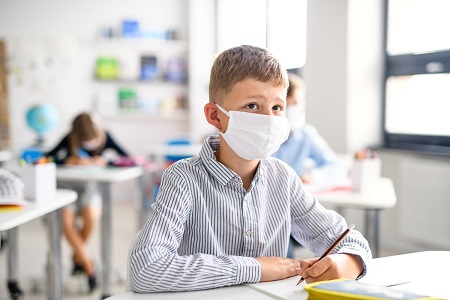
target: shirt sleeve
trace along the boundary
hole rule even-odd
[[[252,257],[228,256],[223,255],[219,256],[201,253],[195,253],[191,255],[178,255],[178,250],[183,234],[187,218],[191,210],[192,200],[187,183],[179,176],[166,170],[163,175],[163,179],[161,184],[156,203],[152,206],[153,210],[141,232],[131,253],[130,262],[132,287],[135,292],[142,292],[181,291],[207,289],[233,285],[248,282],[259,282],[261,275],[261,265]]]
[[[128,156],[127,152],[113,139],[111,135],[107,132],[106,135],[106,142],[104,150],[105,149],[112,149],[117,152],[118,155],[123,156]]]
[[[70,154],[69,141],[68,135],[66,135],[54,148],[45,154],[45,156],[51,157],[53,158],[55,163],[58,164],[63,164],[67,158]]]
[[[309,249],[317,256],[322,255],[331,244],[345,231],[348,226],[344,218],[334,211],[327,209],[320,204],[315,197],[308,192],[303,186],[300,180],[294,180],[291,191],[293,195],[291,214],[292,220],[292,235],[300,244]],[[367,241],[357,230],[352,230],[347,236],[333,251],[333,253],[345,253],[359,256],[362,260],[363,264],[363,271],[358,278],[360,278],[366,274],[367,267],[372,258],[371,250]]]

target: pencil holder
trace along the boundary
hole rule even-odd
[[[381,160],[378,158],[370,158],[366,159],[360,159],[354,161],[350,172],[352,183],[352,189],[355,191],[364,192],[368,190],[381,176]]]
[[[26,165],[21,168],[21,177],[24,183],[24,193],[25,199],[34,202],[43,202],[55,199],[56,191],[56,167],[55,163],[51,162],[50,163]]]

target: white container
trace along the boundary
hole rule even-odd
[[[378,158],[374,158],[370,159],[366,159],[354,160],[351,170],[352,189],[355,191],[364,192],[370,189],[376,181],[378,181],[381,176],[381,160]]]
[[[32,165],[26,165],[21,168],[21,177],[23,181],[24,185],[24,193],[25,199],[34,202],[43,202],[55,199],[56,193],[56,166],[54,162],[48,163]]]

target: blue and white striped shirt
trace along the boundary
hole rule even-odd
[[[261,265],[253,258],[264,256],[286,256],[289,238],[291,233],[301,244],[320,256],[347,227],[345,220],[338,214],[325,208],[309,193],[304,189],[301,181],[293,169],[283,162],[275,158],[261,159],[248,192],[243,187],[242,181],[237,174],[216,160],[214,153],[219,147],[219,136],[212,136],[205,140],[199,157],[186,159],[176,162],[163,173],[158,196],[152,211],[137,240],[130,257],[131,278],[133,290],[138,292],[181,291],[205,289],[247,283],[259,282],[261,275]],[[366,266],[371,258],[371,254],[367,241],[354,229],[334,251],[359,255]]]

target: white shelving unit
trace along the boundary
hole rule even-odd
[[[112,120],[120,118],[120,120],[133,119],[145,120],[178,119],[187,121],[188,109],[188,84],[187,80],[188,66],[188,45],[186,41],[180,40],[163,40],[144,38],[112,38],[110,39],[99,39],[92,42],[90,46],[89,57],[89,62],[92,67],[92,79],[91,86],[93,107],[105,118]],[[95,74],[96,60],[101,57],[109,57],[117,59],[119,66],[119,72],[118,77],[111,80],[98,79]],[[141,57],[152,56],[156,58],[157,73],[150,79],[141,79]],[[185,79],[177,80],[166,79],[168,72],[168,65],[171,60],[179,61],[178,67],[185,73]],[[131,91],[137,96],[131,100],[123,102],[119,101],[119,90]]]

